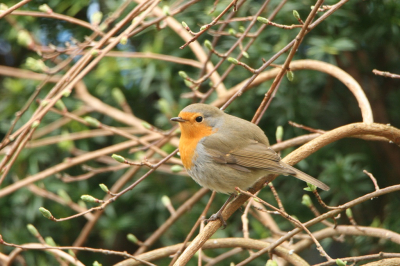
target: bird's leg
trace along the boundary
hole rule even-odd
[[[206,222],[214,221],[219,219],[222,223],[223,225],[223,229],[225,229],[227,224],[225,220],[223,219],[222,214],[223,211],[227,205],[231,200],[234,196],[233,192],[230,196],[217,213],[213,214],[209,219],[206,219]]]

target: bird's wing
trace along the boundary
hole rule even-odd
[[[296,174],[293,170],[285,168],[280,162],[281,159],[277,153],[266,145],[255,140],[242,140],[238,143],[227,143],[223,138],[208,138],[203,144],[207,152],[215,162],[226,165],[245,172],[249,172],[252,169],[256,169],[265,170],[274,173],[288,175]]]
[[[255,140],[242,141],[236,144],[235,146],[230,143],[228,145],[223,139],[217,138],[210,138],[210,141],[204,142],[204,146],[207,152],[215,162],[226,165],[237,170],[244,172],[249,172],[253,169],[264,170],[274,174],[291,175],[304,181],[314,185],[324,190],[329,190],[328,186],[322,182],[303,172],[293,167],[282,162],[278,154],[268,146]]]

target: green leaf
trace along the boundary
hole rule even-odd
[[[354,42],[351,40],[347,38],[342,38],[335,40],[332,44],[332,46],[336,48],[337,50],[342,51],[350,51],[355,50],[356,46]]]

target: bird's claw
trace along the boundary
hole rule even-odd
[[[225,229],[227,225],[226,221],[225,221],[220,212],[218,212],[210,216],[210,218],[204,220],[207,222],[207,223],[211,221],[213,221],[220,220],[223,226],[222,229]]]

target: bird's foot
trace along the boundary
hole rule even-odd
[[[223,226],[222,229],[225,229],[227,225],[227,224],[223,217],[222,216],[222,212],[218,211],[218,212],[212,215],[211,215],[209,219],[205,219],[205,220],[207,223],[211,221],[213,221],[220,220]]]

